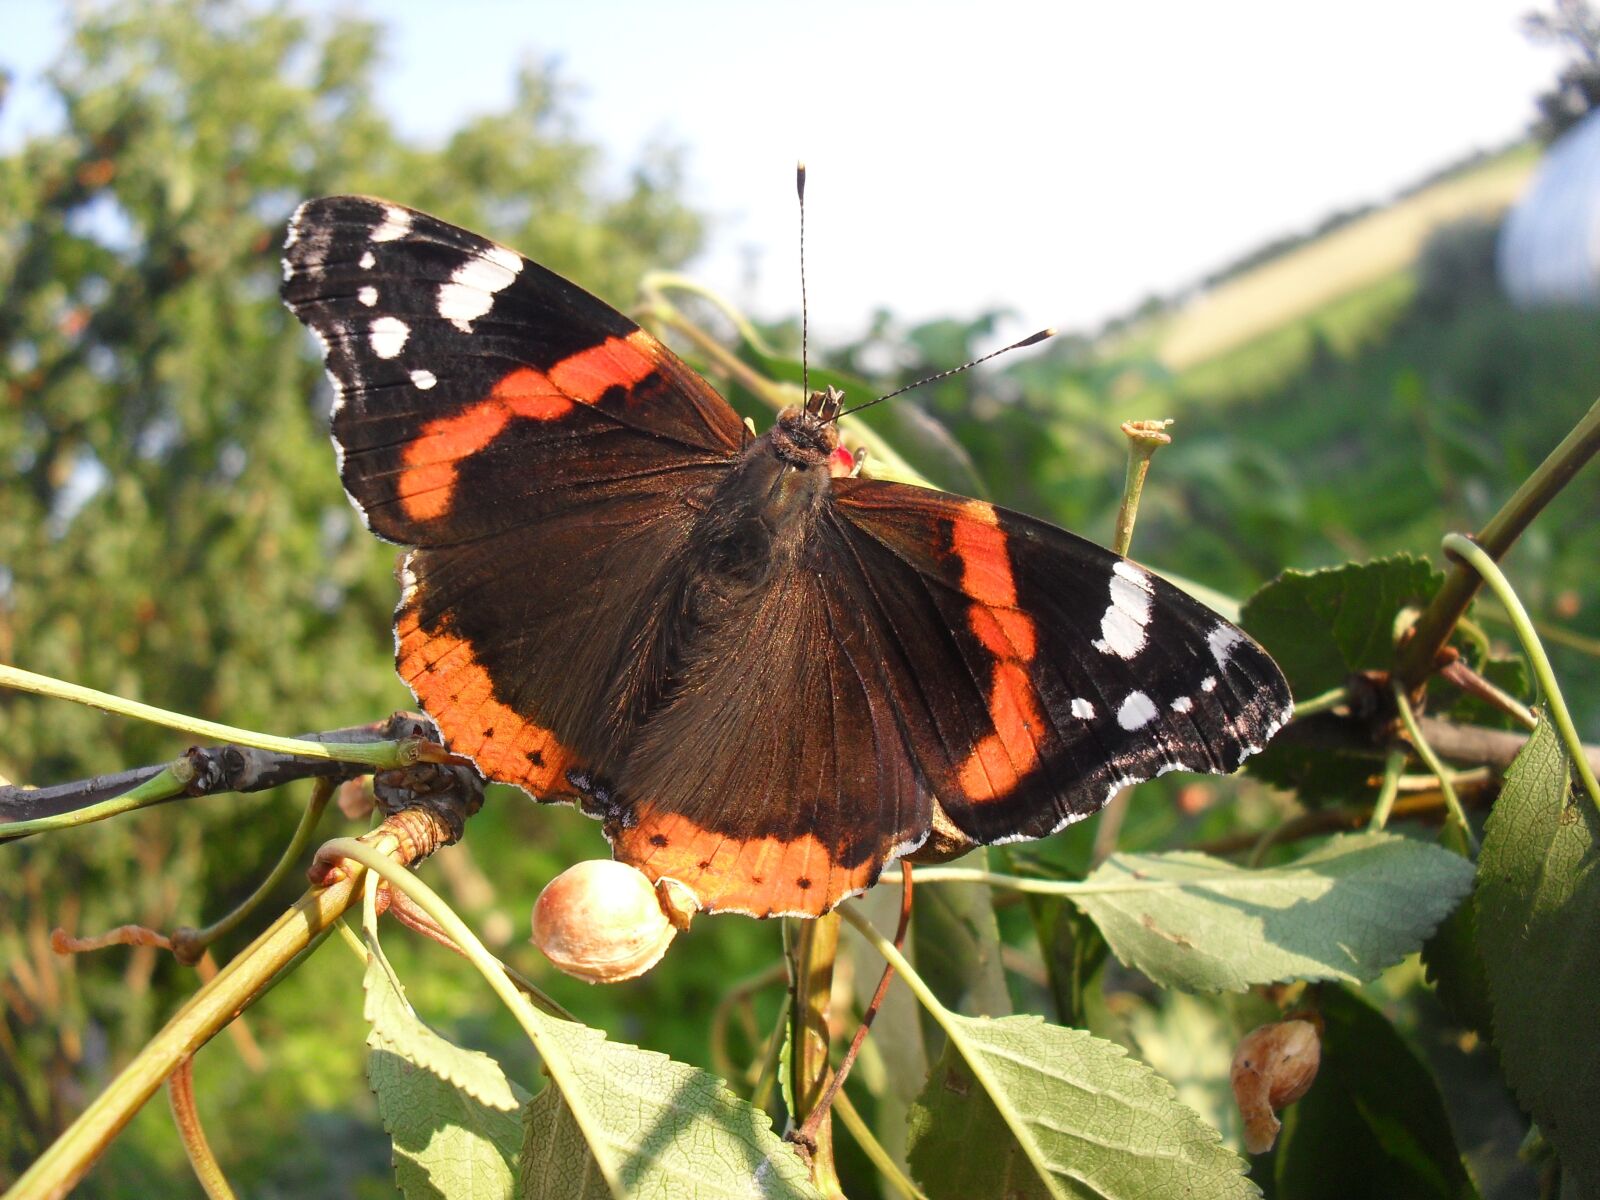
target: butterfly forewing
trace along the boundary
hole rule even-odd
[[[1291,701],[1284,678],[1263,650],[1235,627],[1148,570],[1052,526],[981,502],[881,481],[840,480],[836,485],[836,510],[851,550],[850,586],[876,609],[884,660],[894,667],[896,695],[920,769],[945,812],[965,835],[980,844],[1040,836],[1098,810],[1118,788],[1172,770],[1228,772],[1261,747],[1289,716]]]

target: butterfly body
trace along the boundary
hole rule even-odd
[[[603,821],[617,858],[688,887],[709,910],[814,915],[870,885],[894,857],[1041,836],[1097,810],[1118,787],[1170,770],[1232,771],[1288,718],[1289,691],[1273,662],[1241,632],[1147,570],[1049,525],[977,500],[834,472],[839,394],[815,393],[755,439],[711,387],[648,334],[589,294],[508,250],[430,217],[380,200],[335,196],[301,206],[286,248],[284,298],[321,339],[337,395],[332,423],[345,486],[375,532],[409,547],[396,623],[397,669],[456,750],[542,800],[572,800]]]

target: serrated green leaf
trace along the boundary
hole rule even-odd
[[[522,1130],[518,1112],[528,1096],[508,1080],[492,1057],[456,1046],[429,1029],[416,1015],[377,958],[370,961],[364,979],[366,1017],[370,1021],[368,1075],[384,1126],[391,1137],[397,1184],[408,1200],[438,1197],[511,1197]]]
[[[733,1095],[716,1076],[649,1050],[607,1040],[598,1030],[547,1019],[547,1034],[558,1043],[574,1070],[567,1086],[581,1088],[585,1107],[600,1124],[586,1136],[561,1090],[552,1083],[527,1105],[517,1193],[528,1200],[593,1200],[611,1195],[596,1162],[594,1136],[611,1159],[625,1195],[675,1197],[787,1197],[814,1200],[817,1195],[796,1152],[773,1133],[766,1115]]]
[[[1164,991],[1155,1002],[1139,1004],[1129,1015],[1128,1028],[1140,1058],[1173,1085],[1177,1099],[1222,1133],[1224,1143],[1237,1152],[1242,1148],[1242,1119],[1231,1088],[1230,1073],[1236,1035],[1221,998],[1191,995],[1176,991]]]
[[[1222,1146],[1218,1133],[1175,1099],[1172,1086],[1115,1044],[1026,1015],[996,1019],[963,1017],[948,1013],[950,1039],[911,1115],[910,1166],[931,1200],[1055,1200],[1182,1196],[1190,1199],[1259,1196],[1243,1174],[1246,1164]]]
[[[1288,678],[1295,696],[1304,699],[1341,685],[1352,671],[1388,668],[1393,658],[1395,619],[1404,607],[1423,604],[1432,597],[1443,579],[1425,559],[1404,555],[1310,572],[1287,571],[1255,593],[1242,609],[1242,626],[1271,653]]]
[[[1472,864],[1442,849],[1395,835],[1371,833],[1336,837],[1291,864],[1252,870],[1198,853],[1115,854],[1085,881],[1116,889],[1072,894],[1072,899],[1095,920],[1120,960],[1165,985],[1203,991],[1232,990],[1289,979],[1368,980],[1416,949],[1471,888]]]
[[[1346,1200],[1352,1196],[1404,1197],[1408,1200],[1479,1200],[1479,1193],[1461,1159],[1436,1082],[1415,1052],[1376,1009],[1343,988],[1329,987],[1320,991],[1319,1008],[1325,1025],[1320,1069],[1308,1095],[1286,1110],[1275,1163],[1277,1200]]]
[[[1600,1042],[1593,1034],[1600,1026],[1600,992],[1594,983],[1600,934],[1600,826],[1594,803],[1570,787],[1570,762],[1555,731],[1542,719],[1510,768],[1485,830],[1476,892],[1478,937],[1489,985],[1496,1042],[1507,1079],[1561,1159],[1567,1186],[1582,1196],[1600,1196]]]

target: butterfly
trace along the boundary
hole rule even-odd
[[[1290,718],[1292,698],[1279,668],[1248,635],[1145,568],[1049,524],[977,499],[837,471],[839,393],[813,393],[755,437],[721,395],[653,336],[594,296],[511,250],[431,216],[374,198],[337,196],[306,201],[288,226],[282,297],[319,339],[335,395],[331,424],[343,484],[373,533],[408,548],[395,620],[397,670],[457,754],[542,801],[571,801],[601,821],[616,858],[690,889],[706,911],[815,916],[872,885],[889,862],[1048,835],[1100,809],[1118,789],[1172,770],[1230,773]]]

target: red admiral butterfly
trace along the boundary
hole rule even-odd
[[[454,750],[542,801],[572,800],[603,822],[617,858],[692,889],[707,910],[815,916],[870,886],[897,856],[942,857],[971,846],[1042,837],[1098,810],[1117,789],[1171,770],[1231,772],[1290,717],[1291,694],[1276,664],[1242,632],[1144,568],[1043,522],[974,499],[833,472],[838,393],[815,393],[754,439],[728,403],[656,339],[595,297],[512,251],[433,217],[377,199],[332,196],[302,204],[288,228],[282,296],[320,339],[335,392],[332,423],[343,483],[374,533],[408,547],[396,625],[398,671]]]

